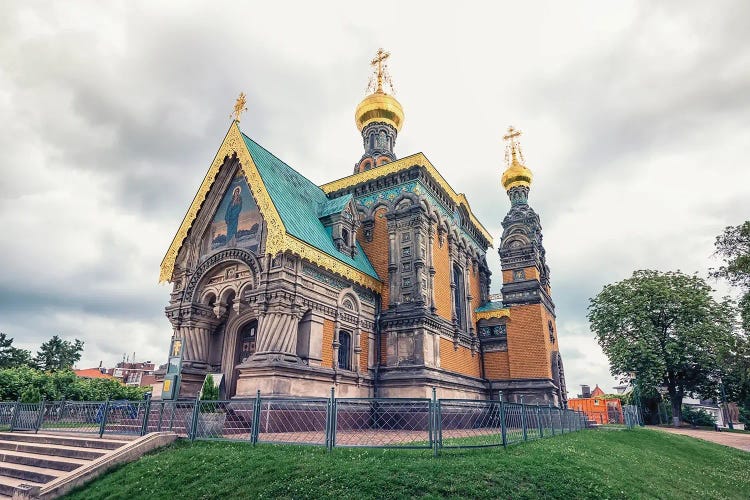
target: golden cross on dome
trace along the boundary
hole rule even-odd
[[[390,57],[390,53],[385,51],[381,48],[379,48],[375,57],[371,62],[371,65],[375,68],[376,66],[377,84],[376,92],[383,93],[382,86],[384,78],[389,79],[385,73],[384,62]]]
[[[506,162],[510,165],[512,161],[516,159],[516,156],[520,157],[521,161],[524,161],[523,155],[521,150],[520,145],[516,139],[522,135],[522,131],[515,129],[513,126],[509,126],[507,134],[503,136],[503,139],[509,143],[506,149]]]
[[[229,116],[234,118],[234,120],[238,122],[240,121],[240,117],[243,112],[247,111],[246,104],[246,98],[245,93],[241,92],[235,103],[233,113]]]

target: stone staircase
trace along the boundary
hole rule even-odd
[[[101,440],[97,435],[52,433],[0,432],[0,498],[54,498],[91,479],[115,464],[136,459],[144,453],[174,440],[174,435],[170,433],[156,433],[142,437],[136,436],[107,436]]]

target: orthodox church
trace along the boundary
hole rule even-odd
[[[565,406],[567,397],[539,216],[527,202],[533,174],[524,164],[515,129],[508,130],[506,168],[500,179],[510,201],[498,247],[502,270],[502,301],[490,297],[490,273],[485,256],[494,239],[473,213],[465,194],[457,193],[422,152],[398,159],[393,150],[405,118],[401,104],[383,88],[390,82],[385,64],[388,54],[380,50],[372,62],[374,73],[369,93],[356,108],[355,121],[362,137],[364,152],[349,176],[318,186],[241,130],[239,118],[246,101],[242,93],[235,106],[234,119],[162,263],[160,279],[173,285],[166,315],[174,328],[163,398],[195,398],[207,373],[218,374],[224,398],[252,397],[256,394],[287,396],[327,396],[332,386],[341,397],[429,397],[434,386],[441,398],[495,399],[501,390],[505,399]]]

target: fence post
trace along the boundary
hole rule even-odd
[[[39,415],[38,413],[37,421],[35,427],[35,434],[37,433],[41,426],[43,420],[45,407],[46,402],[45,402],[44,398],[43,398],[40,404]]]
[[[99,434],[99,436],[101,439],[104,433],[107,419],[109,411],[109,406],[110,402],[108,397],[105,403],[102,414],[100,425]]]
[[[551,433],[554,438],[555,435],[554,420],[553,416],[552,407],[551,403],[548,403],[549,421],[550,421],[551,429]]]
[[[196,397],[194,404],[193,414],[192,415],[191,422],[190,435],[189,437],[191,441],[195,440],[197,433],[198,417],[200,409],[200,402],[199,397]]]
[[[440,444],[439,439],[439,433],[438,429],[440,429],[442,424],[439,409],[439,403],[436,394],[436,387],[432,387],[432,398],[431,405],[432,411],[430,429],[430,435],[432,442],[433,452],[433,456],[438,457],[438,449]]]
[[[254,403],[253,414],[251,425],[251,442],[254,446],[258,441],[259,430],[260,424],[261,402],[261,393],[259,389],[257,391],[256,398]]]
[[[335,445],[335,435],[336,419],[335,410],[336,412],[335,403],[335,388],[332,386],[330,397],[327,404],[326,439],[326,446],[329,453]]]
[[[151,404],[151,398],[149,395],[145,403],[145,411],[142,423],[140,436],[142,436],[146,434],[148,430],[148,423],[150,414]]]
[[[521,404],[521,419],[522,423],[523,439],[525,441],[527,441],[527,428],[526,415],[526,411],[524,403],[524,396],[520,396]]]
[[[163,415],[166,402],[162,400],[161,402],[161,406],[159,414],[159,418],[157,427],[157,431],[161,433],[162,427]]]
[[[503,398],[502,391],[498,391],[498,395],[500,403],[500,411],[501,429],[502,443],[504,448],[507,447],[507,437],[505,419],[505,412]]]
[[[20,408],[20,396],[15,403],[11,420],[10,427],[10,432],[13,432],[17,424]]]
[[[62,420],[64,416],[64,409],[66,401],[64,396],[60,402],[59,411],[59,412],[57,420],[58,421]]]
[[[536,410],[539,433],[540,438],[544,437],[543,427],[541,417],[541,408],[537,404]]]

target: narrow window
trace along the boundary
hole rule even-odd
[[[461,329],[465,329],[465,314],[463,297],[465,296],[463,275],[460,268],[457,265],[453,265],[453,279],[455,286],[453,299],[454,311],[458,324]]]
[[[239,336],[240,344],[239,362],[242,363],[246,362],[255,351],[256,345],[257,321],[252,321],[242,328]]]
[[[351,335],[348,331],[341,330],[339,333],[339,341],[338,360],[338,364],[339,368],[346,370],[351,370]]]

